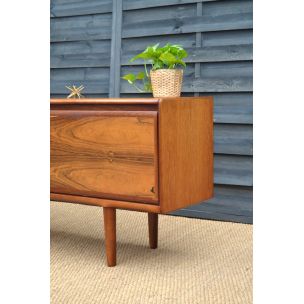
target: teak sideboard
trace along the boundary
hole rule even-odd
[[[199,203],[213,197],[213,97],[183,97],[178,98],[91,99],[51,99],[50,119],[51,123],[50,133],[51,149],[50,188],[51,200],[92,205],[103,207],[106,251],[108,266],[116,266],[116,208],[148,212],[149,242],[151,248],[156,248],[158,239],[158,215]]]

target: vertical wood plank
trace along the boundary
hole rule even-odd
[[[112,21],[112,32],[111,49],[110,72],[109,93],[109,97],[120,97],[120,72],[121,64],[120,66],[121,52],[121,43],[122,21],[122,0],[113,0]]]
[[[196,48],[201,48],[202,44],[202,34],[201,32],[197,32],[196,35]],[[195,78],[200,78],[201,74],[200,70],[201,68],[201,66],[199,62],[198,62],[196,63],[195,64]],[[202,16],[202,2],[198,2],[197,5],[197,16]],[[195,96],[199,96],[199,92],[195,92],[194,95]]]

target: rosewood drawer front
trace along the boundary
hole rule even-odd
[[[158,174],[157,147],[158,143],[157,136],[157,111],[98,111],[52,110],[51,115],[51,192],[58,193],[105,198],[154,203],[158,204]]]

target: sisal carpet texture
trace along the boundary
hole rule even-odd
[[[106,264],[103,231],[102,208],[82,205],[51,202],[51,304],[84,304],[88,303],[133,304],[174,304],[240,304],[252,303],[252,226],[241,224],[183,218],[163,215],[159,215],[159,248],[155,250],[148,249],[148,240],[147,214],[136,212],[117,210],[117,267],[108,268]]]

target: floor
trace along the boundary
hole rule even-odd
[[[51,202],[51,304],[121,303],[144,304],[150,303],[163,304],[201,304],[221,304],[252,303],[252,225],[193,219],[163,215],[159,216],[159,248],[155,250],[149,249],[148,244],[147,213],[117,210],[117,266],[112,268],[106,266],[104,245],[102,208],[96,207],[55,202]]]

